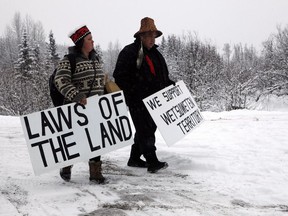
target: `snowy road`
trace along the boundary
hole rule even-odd
[[[129,146],[103,156],[103,173],[109,180],[109,184],[103,185],[93,185],[89,184],[88,163],[77,163],[73,168],[72,182],[68,183],[62,181],[58,175],[58,170],[38,176],[34,176],[27,149],[24,139],[19,118],[0,116],[0,215],[50,216],[99,215],[164,216],[230,215],[251,215],[287,216],[288,210],[288,112],[240,111],[215,113],[203,112],[205,122],[190,135],[171,147],[167,147],[161,135],[157,132],[157,142],[159,159],[169,162],[169,168],[156,174],[148,174],[146,170],[127,167],[126,163],[129,155]]]

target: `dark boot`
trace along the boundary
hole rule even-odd
[[[132,167],[147,168],[148,166],[148,164],[146,162],[139,158],[132,158],[130,157],[127,164],[128,166]]]
[[[98,162],[93,161],[89,161],[89,166],[90,176],[89,180],[96,183],[101,184],[105,183],[105,179],[102,174],[102,169],[101,164],[102,166],[102,161],[96,161]]]
[[[145,157],[148,164],[148,168],[147,171],[151,173],[155,173],[160,170],[163,169],[167,168],[168,167],[168,163],[164,162],[160,162],[157,157],[156,154],[156,152],[150,152],[152,153],[144,154],[144,158]]]
[[[61,168],[60,171],[60,176],[64,181],[69,182],[71,179],[71,172],[72,166],[66,166],[68,167]]]
[[[133,167],[146,168],[148,167],[148,164],[144,161],[141,159],[140,160],[141,154],[138,149],[136,145],[134,143],[131,148],[130,157],[128,161],[127,166]]]

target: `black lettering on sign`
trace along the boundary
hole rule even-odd
[[[112,123],[111,121],[107,121],[107,125],[108,127],[109,133],[112,139],[112,142],[115,146],[116,142],[115,135],[122,143],[123,139],[122,135],[121,133],[118,119],[115,119],[115,122]]]
[[[69,160],[79,157],[80,155],[81,154],[77,153],[71,155],[68,148],[72,148],[71,147],[76,145],[76,142],[67,143],[67,137],[74,135],[74,133],[72,132],[71,132],[61,135],[62,140],[63,144],[66,154],[66,155],[68,159]]]
[[[93,145],[90,134],[88,128],[85,128],[85,131],[87,138],[90,148],[91,152],[97,151],[97,150],[101,149],[100,145],[96,146]]]
[[[112,114],[111,106],[110,105],[109,100],[105,97],[103,97],[99,99],[99,105],[102,117],[107,120],[107,119],[111,118]],[[107,108],[105,112],[104,107],[108,107]],[[108,114],[107,112],[108,110]]]
[[[70,129],[72,128],[72,124],[71,109],[72,108],[68,107],[68,119],[65,115],[61,107],[58,107],[57,110],[57,115],[58,123],[55,119],[51,111],[48,111],[49,116],[53,123],[57,131],[59,132],[63,131],[62,120],[63,119],[68,129]]]
[[[43,111],[39,114],[41,114],[41,118],[42,132],[42,136],[45,136],[46,134],[46,127],[48,127],[53,135],[55,132],[54,128],[53,128],[51,123],[49,121],[44,111]]]
[[[79,110],[79,108],[85,109],[87,108],[83,105],[79,103],[76,103],[74,106],[74,110],[75,114],[84,119],[83,120],[83,121],[78,120],[77,123],[79,126],[83,126],[88,125],[89,121],[87,116],[83,113],[82,114]]]
[[[152,100],[147,101],[148,106],[153,110],[157,108],[157,107],[161,107],[162,105],[157,96],[156,95],[153,99],[152,97]]]
[[[24,121],[26,128],[29,139],[33,139],[39,137],[40,136],[39,133],[36,133],[32,134],[32,133],[28,119],[28,118],[26,115],[24,118]]]
[[[119,141],[121,142],[129,140],[131,138],[132,134],[131,126],[129,120],[126,116],[122,116],[112,121],[109,120],[105,123],[101,123],[100,126],[101,129],[102,145],[104,149],[106,145],[106,140],[110,145],[114,145]],[[125,131],[125,126],[127,127],[128,131]]]
[[[199,111],[200,110],[195,110],[194,112],[185,118],[177,124],[178,128],[179,126],[183,134],[185,134],[192,130],[196,125],[200,123],[203,119]]]
[[[68,112],[67,117],[61,107],[59,107],[56,109],[57,113],[57,119],[56,121],[55,117],[50,110],[46,112],[48,113],[48,115],[43,111],[40,113],[41,117],[42,135],[43,136],[47,135],[46,134],[46,130],[48,130],[48,128],[53,135],[56,131],[59,132],[63,131],[63,126],[62,122],[65,122],[66,127],[69,129],[73,128],[72,127],[72,122],[71,107],[69,106],[68,105],[67,110]],[[49,115],[49,119],[48,117]]]
[[[175,114],[175,111],[174,113],[173,109],[174,108],[170,109],[161,115],[160,116],[164,122],[168,125],[171,124],[171,123],[176,121],[177,117]]]
[[[69,148],[76,145],[76,142],[67,143],[67,137],[72,136],[73,134],[73,132],[69,132],[65,134],[63,134],[61,135],[56,137],[56,142],[51,138],[38,142],[31,144],[31,147],[39,147],[39,150],[40,154],[44,167],[46,167],[48,166],[46,158],[45,153],[43,146],[46,144],[50,144],[50,149],[52,152],[54,159],[55,163],[58,163],[59,161],[60,160],[58,155],[57,155],[60,151],[61,155],[61,159],[65,160],[64,161],[73,159],[80,156],[80,154],[78,153],[72,154],[69,152]]]
[[[183,116],[195,107],[195,104],[194,104],[192,99],[190,98],[186,98],[179,103],[174,106],[173,107],[162,114],[160,116],[164,122],[168,125],[176,121],[177,119],[182,117]]]
[[[107,138],[107,140],[111,146],[112,144],[112,143],[108,133],[104,125],[104,123],[100,123],[101,136],[102,140],[102,147],[105,148],[106,144],[105,146],[105,141]]]
[[[127,116],[123,116],[119,117],[119,119],[121,127],[123,137],[125,141],[129,140],[132,136],[132,131],[131,127],[130,122]],[[128,131],[125,130],[125,124],[128,129]]]
[[[112,99],[114,106],[115,111],[117,116],[119,116],[119,112],[117,106],[118,105],[122,103],[123,103],[125,102],[121,99],[116,100],[116,98],[122,95],[120,92],[118,93],[116,93],[112,95]]]
[[[51,148],[54,158],[54,160],[57,164],[59,161],[57,156],[57,152],[61,152],[63,160],[65,161],[67,160],[66,157],[63,146],[61,139],[61,137],[59,136],[57,136],[57,139],[59,146],[58,148],[55,148],[54,144],[52,139],[50,137],[49,141]]]
[[[99,105],[102,117],[107,120],[110,119],[115,110],[116,116],[119,116],[119,111],[118,106],[124,102],[122,98],[117,98],[122,96],[121,92],[117,93],[116,93],[111,96],[112,98],[113,107],[112,107],[108,98],[104,97],[100,98],[98,103]],[[114,110],[111,109],[113,108]]]
[[[56,154],[57,152],[61,152],[62,156],[62,157],[64,161],[73,159],[80,156],[80,154],[78,153],[71,155],[68,148],[69,148],[76,145],[76,142],[67,143],[67,137],[75,135],[74,134],[73,132],[69,132],[65,134],[60,135],[62,136],[57,136],[57,139],[59,147],[57,148],[56,149],[52,139],[49,139],[50,144],[51,148],[54,158],[55,163],[57,163],[59,162],[58,158]]]
[[[47,167],[47,163],[43,148],[43,145],[49,143],[49,140],[45,140],[43,141],[42,141],[31,144],[31,147],[35,147],[38,146],[39,148],[40,154],[44,167]]]
[[[167,102],[177,97],[182,94],[183,94],[183,92],[179,85],[175,85],[177,86],[174,86],[166,91],[162,93],[163,97],[166,98],[166,102]]]

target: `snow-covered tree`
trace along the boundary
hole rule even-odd
[[[0,71],[1,75],[0,88],[0,98],[1,100],[0,113],[12,115],[19,115],[45,109],[51,106],[51,100],[49,96],[48,81],[50,73],[44,68],[45,62],[44,60],[46,47],[45,44],[44,31],[41,22],[35,22],[27,15],[24,20],[21,18],[20,13],[16,13],[12,21],[11,25],[7,26],[3,36],[0,37]]]
[[[279,96],[284,95],[288,95],[288,26],[282,29],[279,25],[277,28],[277,33],[273,34],[264,42],[263,41],[262,62],[260,72],[261,72],[258,77],[257,82],[259,91],[257,99],[258,99],[262,96],[265,96],[271,94],[275,94]]]
[[[226,109],[246,108],[247,104],[247,97],[253,95],[256,90],[256,84],[257,74],[259,66],[259,59],[256,52],[255,48],[253,46],[249,47],[246,44],[243,48],[242,43],[234,45],[232,52],[229,50],[227,43],[223,48],[227,50],[224,53],[224,79],[226,84],[225,87],[225,92],[230,93],[226,95]],[[227,56],[231,53],[230,57],[227,61]]]
[[[113,75],[112,75],[114,71],[116,64],[117,59],[119,54],[121,50],[121,47],[119,42],[117,41],[113,44],[111,41],[108,45],[108,48],[103,54],[104,67],[104,71],[108,74],[109,78],[109,79],[113,79]]]
[[[54,67],[56,67],[60,59],[59,54],[57,52],[57,47],[52,30],[51,30],[49,34],[49,43],[47,44],[48,54],[47,58],[49,59],[49,63],[50,61]]]
[[[217,106],[214,104],[218,101],[218,93],[221,86],[219,83],[222,70],[222,60],[220,56],[217,52],[216,47],[208,43],[204,44],[198,39],[197,35],[189,34],[181,38],[174,35],[169,35],[167,39],[163,38],[160,46],[160,50],[165,57],[172,79],[176,81],[183,80],[194,96],[199,105],[202,109],[206,109]]]
[[[167,40],[163,35],[162,40],[160,46],[159,45],[159,50],[165,57],[166,62],[169,70],[171,79],[176,80],[174,81],[181,80],[186,80],[186,79],[182,77],[186,75],[185,74],[181,69],[182,64],[183,66],[183,61],[181,53],[183,49],[182,43],[180,38],[175,35],[168,35],[168,36]]]
[[[28,37],[26,29],[25,30],[24,28],[23,33],[21,44],[19,44],[19,53],[18,58],[15,64],[15,67],[19,72],[21,76],[21,78],[31,78],[32,68],[32,64],[34,60],[33,55],[32,49],[29,43]]]

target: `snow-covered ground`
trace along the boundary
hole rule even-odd
[[[237,111],[215,113],[209,112],[203,112],[205,122],[184,139],[171,147],[167,146],[158,131],[157,136],[158,158],[169,163],[169,168],[156,174],[147,173],[146,169],[132,168],[126,166],[130,147],[126,147],[110,153],[103,155],[103,173],[109,179],[109,183],[104,185],[94,185],[89,183],[88,164],[83,162],[73,166],[72,181],[68,183],[63,181],[59,176],[57,170],[38,176],[34,176],[19,118],[0,116],[0,216],[7,216],[21,215],[30,216],[71,216],[78,215],[101,216],[105,215],[130,216],[183,216],[248,215],[286,216],[288,212],[288,112],[280,111],[257,111],[239,110]]]

